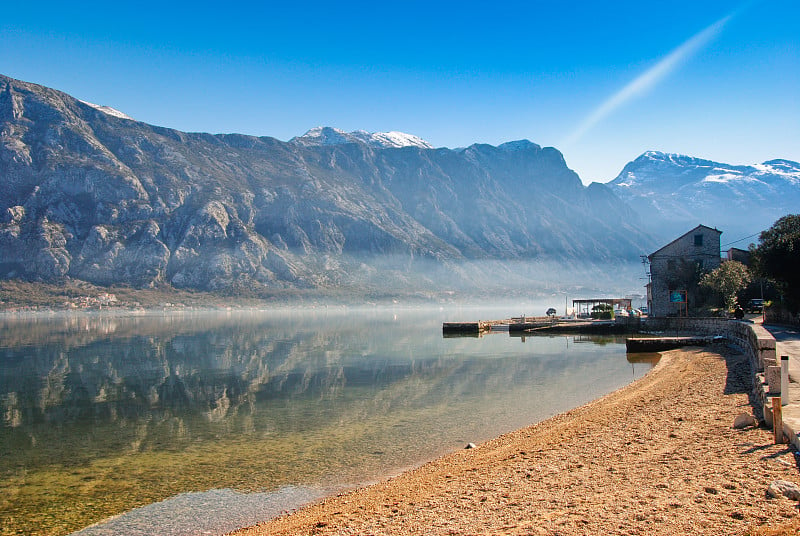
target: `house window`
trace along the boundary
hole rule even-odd
[[[703,244],[703,235],[701,234],[698,234],[694,235],[694,245],[697,246],[702,246]]]

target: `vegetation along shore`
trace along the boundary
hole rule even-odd
[[[778,480],[800,484],[796,456],[786,445],[774,444],[771,432],[761,426],[733,427],[734,420],[743,413],[752,413],[750,368],[746,357],[721,345],[664,352],[660,363],[644,378],[594,402],[467,450],[455,452],[381,483],[336,496],[258,526],[239,531],[240,536],[298,534],[797,534],[797,501],[779,494],[772,498],[767,489]]]

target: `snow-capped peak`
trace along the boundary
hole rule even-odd
[[[742,192],[756,184],[768,189],[777,190],[787,187],[796,195],[793,189],[800,185],[800,164],[787,160],[772,160],[761,164],[747,165],[731,165],[679,154],[648,151],[635,160],[628,163],[617,177],[608,184],[619,189],[618,193],[637,191],[646,191],[649,196],[658,191],[671,194],[681,189],[706,188],[712,185],[724,185],[732,191],[736,188]]]
[[[124,119],[133,120],[133,118],[122,112],[108,106],[100,105],[85,101],[79,101],[108,115]]]
[[[397,131],[369,133],[362,130],[349,133],[360,139],[369,145],[382,147],[386,148],[391,147],[397,148],[410,146],[428,149],[433,149],[432,145],[417,136]]]
[[[328,127],[323,127],[319,126],[311,129],[303,135],[299,137],[292,138],[290,142],[300,143],[304,145],[333,145],[351,142],[347,133],[339,129]]]
[[[412,146],[427,149],[433,149],[432,145],[417,136],[396,131],[371,133],[363,130],[354,131],[349,133],[332,127],[315,127],[301,136],[292,138],[291,142],[306,145],[335,145],[349,143],[363,143],[374,148],[396,148]]]
[[[639,163],[654,162],[664,163],[668,165],[683,166],[714,166],[715,162],[703,159],[676,153],[670,153],[652,150],[648,150],[634,161]]]

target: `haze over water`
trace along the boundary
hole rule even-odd
[[[326,493],[380,479],[472,442],[476,443],[538,421],[601,396],[645,374],[651,364],[628,362],[623,340],[580,337],[511,337],[506,333],[476,338],[442,338],[442,320],[475,320],[491,312],[377,308],[365,310],[323,308],[309,311],[153,313],[122,316],[99,314],[0,319],[0,452],[0,522],[2,533],[67,534],[107,518],[181,494],[179,501],[140,510],[89,530],[85,534],[146,534],[156,525],[162,534],[187,534],[200,528],[216,534],[258,521]],[[205,521],[199,512],[220,507]],[[179,509],[189,513],[182,521],[174,515]],[[504,310],[496,318],[520,313]],[[261,492],[243,498],[238,492]]]

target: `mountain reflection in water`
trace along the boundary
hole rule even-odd
[[[477,339],[444,339],[440,331],[446,312],[378,309],[362,312],[341,309],[309,311],[173,313],[114,316],[102,314],[0,319],[0,415],[1,483],[0,522],[5,530],[36,534],[65,534],[107,517],[181,493],[227,488],[245,491],[270,491],[290,486],[333,487],[363,483],[409,467],[443,453],[537,421],[611,391],[645,373],[652,365],[627,362],[623,340],[608,339],[582,344],[573,337],[529,337],[525,340],[497,334]]]

